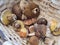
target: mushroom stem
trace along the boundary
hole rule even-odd
[[[28,34],[28,36],[34,36],[35,34],[35,32]]]

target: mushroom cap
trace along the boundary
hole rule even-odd
[[[27,29],[26,28],[22,28],[20,32],[20,37],[22,38],[26,38],[28,33]]]
[[[11,25],[17,30],[15,31],[20,31],[23,27],[24,29],[24,23],[22,21],[18,20],[17,20]]]
[[[50,22],[50,30],[51,32],[55,30],[57,28],[58,22],[56,19],[52,19]]]
[[[37,37],[36,36],[32,36],[29,41],[30,43],[30,45],[38,45],[39,43],[39,41]]]
[[[39,38],[45,38],[46,34],[47,27],[45,26],[47,25],[39,25],[35,26],[36,37],[37,36]]]
[[[32,2],[27,5],[25,7],[23,11],[24,15],[29,19],[30,18],[38,17],[40,13],[40,9],[38,5]]]
[[[4,25],[8,25],[9,24],[18,17],[15,16],[17,15],[12,14],[11,10],[7,9],[3,11],[1,15],[1,20]]]
[[[60,35],[60,27],[56,29],[51,33],[56,36]]]
[[[37,20],[37,24],[42,24],[47,25],[48,23],[48,22],[45,18],[41,18]]]

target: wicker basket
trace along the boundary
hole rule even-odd
[[[53,18],[57,20],[59,23],[60,21],[60,12],[59,14],[60,10],[60,7],[59,7],[51,2],[51,0],[40,0],[42,1],[37,0],[39,1],[35,0],[33,1],[40,6],[40,16],[37,18],[43,17],[47,19],[49,21]],[[26,41],[20,38],[12,28],[13,27],[9,26],[7,27],[0,23],[0,29],[2,30],[6,37],[8,41],[12,42],[14,45],[16,45],[17,42],[17,45],[22,45],[22,43],[25,45],[26,45]],[[16,3],[20,0],[9,0],[8,3],[4,4],[1,8],[0,6],[0,15],[2,11],[6,8],[10,8],[12,3]],[[3,9],[3,7],[4,7],[4,8]],[[40,45],[41,45],[41,44],[40,43]]]

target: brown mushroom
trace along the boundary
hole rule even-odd
[[[48,23],[46,19],[44,18],[40,18],[39,20],[38,18],[37,24],[42,24],[47,25]]]
[[[47,28],[46,25],[38,25],[36,26],[35,27],[36,36],[39,38],[43,38],[44,40]]]
[[[32,36],[29,41],[30,45],[38,45],[39,43],[39,41],[37,37],[36,36]]]
[[[27,29],[26,28],[22,28],[20,32],[20,37],[22,38],[26,38],[28,33]]]
[[[38,5],[33,2],[31,2],[27,5],[26,5],[23,11],[24,15],[28,18],[31,18],[38,17],[40,13],[40,9]]]
[[[14,5],[13,4],[12,11],[15,15],[16,13],[17,18],[20,19],[21,19],[22,15],[22,11],[19,5],[19,3],[18,3]]]

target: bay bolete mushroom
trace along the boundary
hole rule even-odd
[[[41,18],[37,20],[37,24],[42,24],[47,25],[48,23],[48,22],[45,18]]]
[[[23,11],[24,15],[28,18],[31,18],[38,17],[40,13],[40,9],[38,5],[33,2],[31,2],[27,5],[26,5]]]
[[[23,0],[20,2],[20,6],[24,15],[26,18],[26,20],[24,20],[24,24],[26,25],[30,25],[35,23],[37,20],[38,15],[39,17],[40,11],[39,5],[38,5],[32,1],[30,0]],[[32,7],[31,8],[31,6],[32,6]]]
[[[35,25],[35,30],[36,34],[35,35],[39,38],[40,38],[44,39],[46,36],[46,34],[45,36],[47,28],[46,25],[37,25],[36,27]]]
[[[38,45],[39,43],[39,41],[37,37],[36,36],[32,36],[29,40],[30,45]]]

